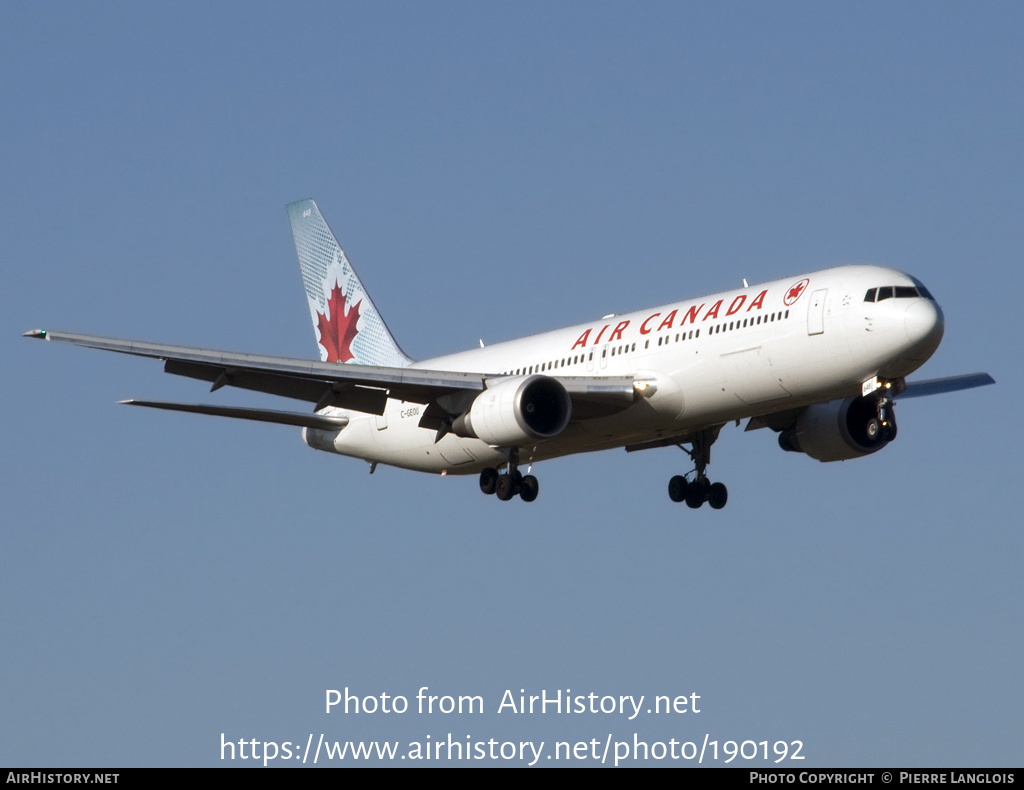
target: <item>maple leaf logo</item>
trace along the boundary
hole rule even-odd
[[[805,279],[793,285],[787,292],[784,298],[784,302],[786,306],[790,306],[797,301],[802,294],[809,283],[809,279]]]
[[[346,298],[337,283],[332,290],[325,313],[317,312],[318,328],[320,335],[320,344],[326,351],[326,362],[345,362],[354,359],[350,345],[358,333],[356,326],[360,317],[359,308],[361,301],[352,306],[346,315]],[[330,318],[326,317],[329,311]]]

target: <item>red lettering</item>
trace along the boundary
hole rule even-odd
[[[733,314],[738,311],[746,299],[746,295],[740,295],[734,299],[729,308],[726,315],[728,316]]]
[[[688,321],[692,324],[695,323],[699,310],[704,308],[704,303],[699,306],[691,306],[681,320],[680,327]]]
[[[579,347],[585,347],[591,331],[592,330],[588,328],[580,337],[572,347],[571,351]]]
[[[626,321],[620,322],[610,336],[608,342],[611,342],[617,339],[621,340],[623,331],[630,323],[627,319]]]
[[[594,342],[594,345],[597,345],[599,343],[604,331],[608,329],[608,325],[605,325],[600,332]]]
[[[720,307],[722,306],[723,300],[718,300],[709,310],[705,315],[702,320],[706,321],[710,318],[717,318]]]
[[[763,301],[767,293],[767,290],[763,290],[753,301],[747,309],[748,312],[756,308],[761,308],[763,305]]]
[[[653,320],[660,315],[660,313],[656,313],[646,319],[641,326],[639,331],[643,335],[649,334],[651,330],[646,326]]]
[[[672,312],[668,314],[658,327],[658,331],[659,331],[665,328],[671,328],[673,322],[677,313],[677,310],[673,310]]]

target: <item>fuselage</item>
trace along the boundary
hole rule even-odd
[[[539,374],[560,379],[575,377],[630,376],[637,380],[639,396],[631,407],[606,416],[576,416],[559,435],[518,450],[524,463],[575,453],[646,443],[735,420],[781,412],[861,393],[861,384],[875,376],[889,380],[901,379],[921,366],[937,348],[943,333],[942,311],[921,283],[901,272],[877,266],[844,266],[653,308],[419,362],[411,366],[425,369],[487,373],[491,380]],[[329,413],[347,416],[350,424],[338,431],[306,429],[303,436],[311,446],[369,460],[422,471],[465,475],[503,464],[506,454],[480,440],[448,434],[436,442],[436,431],[418,426],[425,406],[389,398],[383,416],[332,408]]]

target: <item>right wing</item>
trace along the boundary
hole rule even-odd
[[[34,329],[24,336],[164,360],[165,372],[211,382],[211,391],[227,385],[312,402],[317,410],[329,406],[382,415],[388,398],[424,404],[438,403],[443,412],[454,415],[486,388],[488,381],[506,377],[494,374],[333,363],[220,351]],[[621,377],[556,377],[566,389],[580,415],[596,410],[607,413],[627,408],[635,399],[634,378]],[[229,414],[220,407],[199,407],[151,402],[136,402],[140,405],[277,422],[284,419],[269,419],[274,413],[269,412],[262,416],[246,415],[242,409]]]

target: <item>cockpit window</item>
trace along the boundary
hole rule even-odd
[[[907,298],[915,298],[922,297],[934,301],[934,297],[927,290],[924,286],[918,283],[916,286],[888,286],[869,289],[866,293],[864,300],[866,302],[879,302],[887,299],[894,298],[900,299]]]

